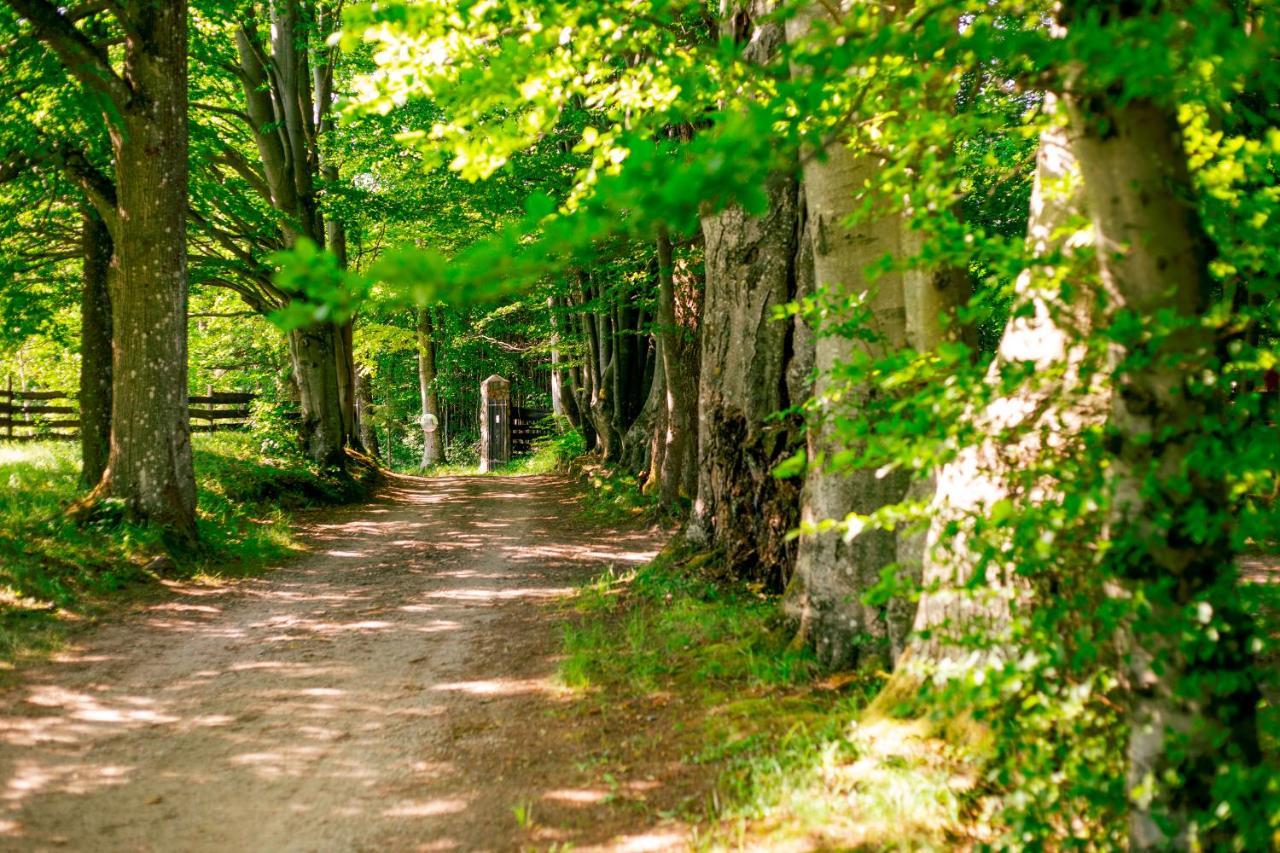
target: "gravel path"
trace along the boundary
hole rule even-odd
[[[661,533],[642,529],[602,530],[578,522],[573,486],[554,478],[395,478],[368,504],[305,516],[302,531],[311,553],[259,578],[220,586],[179,585],[173,595],[120,622],[87,631],[74,649],[26,671],[0,697],[0,848],[9,849],[256,851],[514,849],[572,842],[576,849],[667,849],[681,845],[681,829],[641,810],[612,808],[583,761],[594,735],[575,730],[592,717],[571,712],[576,701],[553,682],[558,600],[576,584],[608,567],[645,562],[661,545]]]

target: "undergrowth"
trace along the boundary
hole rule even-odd
[[[483,474],[479,471],[477,462],[470,458],[455,462],[445,462],[432,466],[424,471],[418,468],[408,469],[404,472],[432,476],[530,476],[563,472],[585,452],[585,442],[580,432],[575,429],[569,429],[534,441],[532,453],[517,457]]]
[[[596,702],[619,704],[663,696],[662,707],[678,707],[677,719],[657,723],[683,730],[679,760],[709,766],[715,778],[714,788],[682,817],[694,823],[700,845],[714,847],[800,842],[823,849],[947,848],[973,836],[975,829],[974,775],[963,749],[948,747],[921,722],[896,720],[867,711],[881,683],[880,673],[822,673],[810,651],[793,647],[790,627],[781,617],[778,599],[755,588],[712,581],[714,554],[690,556],[670,552],[628,574],[607,573],[579,591],[573,615],[564,627],[560,678],[566,686],[593,695]]]
[[[99,520],[87,523],[71,519],[66,510],[80,494],[78,446],[62,442],[0,446],[0,583],[0,665],[7,666],[16,658],[55,647],[68,626],[95,614],[122,594],[155,588],[161,578],[234,575],[250,572],[297,549],[289,527],[289,510],[356,500],[367,490],[359,480],[325,474],[292,453],[265,457],[260,443],[248,435],[227,433],[194,436],[194,459],[198,493],[199,550],[168,555],[156,530],[109,518],[109,513],[94,514]]]

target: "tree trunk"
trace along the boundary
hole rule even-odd
[[[361,442],[366,452],[375,460],[380,459],[381,455],[378,437],[374,422],[374,406],[372,378],[367,368],[357,364],[356,373],[356,391],[357,423],[359,428]]]
[[[815,365],[819,374],[815,390],[822,410],[810,429],[808,447],[809,466],[804,485],[801,514],[802,528],[795,571],[784,602],[788,613],[799,622],[799,638],[814,645],[823,663],[831,667],[888,662],[893,636],[906,635],[907,625],[892,625],[884,608],[865,605],[861,596],[880,580],[881,570],[896,560],[895,534],[881,530],[867,530],[848,541],[837,532],[815,533],[812,526],[826,519],[842,520],[851,512],[866,514],[905,498],[909,482],[906,473],[895,471],[881,477],[873,470],[830,471],[829,461],[848,444],[832,423],[839,410],[855,408],[875,390],[865,387],[851,387],[832,378],[834,368],[862,352],[873,359],[906,344],[906,317],[902,273],[884,273],[872,284],[864,270],[887,254],[901,256],[901,218],[897,213],[863,221],[852,230],[843,226],[882,166],[876,158],[851,152],[843,139],[829,144],[822,157],[806,157],[803,178],[811,234],[816,285],[841,295],[870,294],[868,305],[877,341],[855,341],[839,335],[824,335],[816,341]],[[800,43],[823,8],[814,4],[787,22],[787,41]],[[797,66],[792,73],[801,78],[807,71]]]
[[[444,456],[439,428],[440,409],[436,384],[436,349],[430,308],[425,306],[417,310],[418,373],[424,442],[420,468],[426,469],[443,461]],[[432,429],[428,429],[428,417],[434,418],[435,423]]]
[[[335,353],[335,370],[338,389],[338,400],[345,443],[359,450],[363,449],[357,422],[356,371],[354,357],[354,343],[353,339],[354,318],[344,323],[334,326]]]
[[[796,526],[799,497],[794,482],[773,477],[776,464],[798,449],[799,424],[770,418],[791,404],[786,383],[790,323],[777,320],[773,312],[794,297],[798,206],[796,181],[780,174],[771,179],[767,189],[770,205],[763,217],[749,217],[737,206],[702,220],[706,249],[706,288],[702,315],[700,381],[698,405],[698,488],[687,531],[692,541],[722,549],[729,569],[742,576],[769,581],[779,590],[790,574],[794,550],[785,537]]]
[[[705,251],[706,281],[700,329],[700,380],[698,396],[698,491],[685,533],[692,543],[721,550],[729,570],[738,575],[769,582],[779,592],[790,575],[795,549],[786,536],[797,525],[798,491],[792,481],[773,477],[774,466],[797,449],[803,433],[798,423],[770,419],[792,404],[786,380],[793,324],[777,320],[775,311],[795,297],[799,206],[797,181],[789,174],[778,174],[768,179],[768,210],[760,217],[749,216],[738,206],[702,218]],[[755,0],[744,9],[722,10],[722,30],[743,45],[743,60],[763,65],[771,62],[780,51],[784,36],[782,24],[767,18],[776,4],[770,0]]]
[[[583,344],[584,350],[580,363],[571,370],[572,393],[581,416],[581,428],[587,453],[600,450],[600,439],[596,431],[590,407],[590,402],[594,395],[594,372],[595,356],[589,332],[590,324],[583,312],[572,316],[579,327],[579,337]]]
[[[613,463],[619,461],[621,449],[621,436],[617,433],[612,400],[614,366],[607,327],[599,300],[587,273],[580,273],[582,313],[580,317],[584,330],[584,339],[587,344],[585,401],[583,407],[584,415],[590,419],[595,437],[596,448],[604,462]]]
[[[672,243],[665,229],[660,227],[656,241],[659,277],[659,292],[656,333],[660,341],[660,355],[666,393],[666,405],[663,419],[664,433],[657,493],[662,504],[673,507],[680,498],[693,499],[697,488],[697,443],[698,341],[689,322],[681,323],[677,313],[677,288]]]
[[[928,353],[947,341],[961,340],[976,349],[976,327],[956,323],[959,310],[967,304],[972,294],[969,270],[946,265],[939,267],[914,266],[904,272],[907,344],[918,353]],[[896,557],[899,578],[912,586],[922,583],[928,540],[928,529],[905,527],[896,531]],[[887,603],[889,634],[889,663],[896,663],[911,643],[910,633],[919,605],[908,596],[898,595]],[[906,497],[910,502],[930,501],[938,492],[938,470],[931,470],[912,479]],[[910,228],[904,216],[903,250],[905,257],[918,259],[923,252],[924,233]]]
[[[564,318],[560,315],[558,299],[549,295],[546,302],[551,329],[550,352],[550,391],[553,413],[557,418],[565,418],[573,428],[577,428],[581,420],[571,391],[572,383],[568,371],[562,367],[564,357],[561,349]]]
[[[928,533],[917,554],[901,556],[922,561],[922,592],[915,614],[913,632],[894,676],[910,683],[954,659],[964,666],[967,652],[956,643],[961,636],[979,633],[998,643],[1008,619],[1010,598],[1018,593],[998,569],[989,569],[985,584],[971,584],[979,559],[970,537],[976,519],[985,518],[995,503],[1015,496],[1013,480],[1024,470],[1036,466],[1046,450],[1046,436],[1056,445],[1085,425],[1100,423],[1106,405],[1104,390],[1082,388],[1080,367],[1088,352],[1082,343],[1091,326],[1088,294],[1078,287],[1068,296],[1056,282],[1063,272],[1043,265],[1025,269],[1016,281],[1013,310],[984,381],[995,390],[1001,387],[1007,367],[1030,362],[1035,374],[1012,393],[997,393],[973,419],[978,435],[989,437],[965,448],[937,473]],[[1041,135],[1026,238],[1033,257],[1049,262],[1061,255],[1059,266],[1079,262],[1078,254],[1092,243],[1088,232],[1071,232],[1071,223],[1083,215],[1084,205],[1078,169],[1065,128],[1052,125]],[[1043,107],[1051,116],[1056,108],[1052,95]]]
[[[1153,324],[1149,334],[1116,340],[1115,393],[1111,395],[1109,435],[1115,456],[1111,470],[1113,494],[1108,576],[1118,578],[1139,609],[1127,637],[1132,697],[1128,789],[1139,793],[1131,810],[1130,838],[1133,849],[1228,849],[1235,843],[1266,846],[1271,841],[1264,809],[1248,814],[1247,798],[1241,796],[1219,826],[1205,829],[1216,802],[1215,783],[1223,766],[1260,770],[1257,711],[1261,699],[1253,648],[1257,632],[1241,601],[1231,534],[1229,484],[1213,465],[1188,465],[1212,440],[1214,453],[1222,452],[1217,438],[1207,439],[1229,408],[1225,376],[1203,386],[1188,378],[1210,375],[1219,367],[1218,341],[1199,318],[1213,303],[1215,284],[1209,271],[1212,249],[1194,204],[1195,193],[1175,109],[1142,98],[1120,102],[1110,94],[1085,92],[1067,96],[1088,205],[1098,244],[1098,261],[1111,312]],[[1190,611],[1210,614],[1203,624],[1186,616]]]
[[[339,391],[334,327],[326,323],[289,332],[290,354],[300,395],[301,415],[300,430],[309,456],[317,465],[342,469],[345,464],[343,423],[338,398]]]
[[[195,490],[188,416],[186,219],[188,199],[187,69],[187,7],[178,0],[154,0],[134,9],[133,24],[141,31],[125,45],[124,78],[135,94],[111,128],[117,178],[116,274],[112,279],[112,327],[115,343],[113,363],[112,438],[108,466],[93,496],[122,499],[134,518],[159,525],[177,545],[196,541]]]
[[[650,377],[646,398],[639,412],[628,429],[624,437],[623,464],[625,469],[635,474],[641,479],[642,489],[648,489],[649,479],[653,476],[652,463],[656,425],[659,410],[665,407],[665,384],[660,367]]]
[[[335,327],[336,365],[338,384],[338,397],[345,439],[347,443],[359,450],[364,450],[357,414],[358,404],[356,389],[357,378],[354,354],[354,332],[355,318],[353,317]],[[348,267],[346,231],[342,222],[331,216],[324,221],[324,233],[328,250],[333,253],[341,270]],[[336,183],[339,179],[337,167],[331,164],[324,166],[323,175],[327,182]]]
[[[341,267],[347,266],[346,231],[339,220],[325,221],[319,210],[316,189],[322,171],[317,140],[329,127],[330,100],[326,92],[312,89],[327,78],[325,74],[312,75],[307,35],[319,28],[315,7],[291,2],[270,5],[270,51],[252,16],[237,28],[235,36],[245,107],[272,207],[281,214],[282,236],[287,246],[302,238],[333,252]],[[332,450],[334,422],[340,447],[361,442],[356,422],[355,375],[351,322],[340,326],[315,327],[290,334],[290,352],[303,403],[302,437],[316,463],[342,468],[346,457]],[[322,166],[325,179],[336,183],[339,176],[335,165],[327,163]],[[333,363],[327,369],[313,362],[323,350]]]
[[[81,485],[90,489],[100,481],[108,463],[110,448],[112,393],[112,319],[109,286],[114,250],[110,232],[100,216],[90,207],[82,212],[82,246],[81,353],[79,391],[82,462]]]

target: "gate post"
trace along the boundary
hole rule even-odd
[[[490,472],[511,459],[510,385],[509,381],[497,375],[493,375],[481,382],[481,438],[480,473]]]

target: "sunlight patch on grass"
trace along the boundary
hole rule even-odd
[[[562,632],[563,653],[558,679],[599,703],[617,707],[634,701],[678,708],[679,719],[666,721],[682,751],[681,762],[709,767],[716,782],[683,817],[695,825],[695,847],[710,849],[946,849],[974,838],[976,777],[966,756],[934,736],[926,723],[891,719],[866,710],[882,681],[877,673],[822,674],[810,652],[792,649],[790,627],[780,618],[777,599],[750,588],[725,586],[705,577],[715,561],[704,556],[666,553],[653,563],[627,573],[607,572],[579,589]]]

